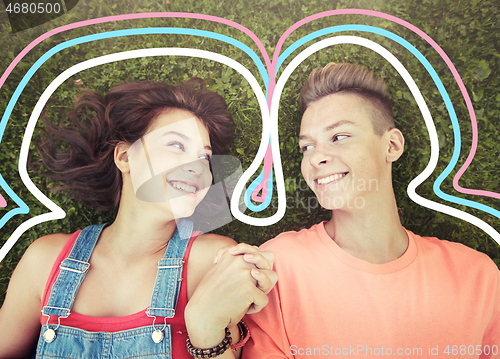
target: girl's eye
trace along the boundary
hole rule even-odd
[[[310,150],[314,148],[314,146],[312,145],[304,145],[306,146],[302,146],[301,149],[301,150],[304,154],[305,152]]]
[[[200,158],[205,160],[210,161],[211,157],[209,154],[204,154],[200,156]]]
[[[168,146],[171,146],[179,149],[183,151],[185,151],[185,148],[183,144],[179,142],[175,141],[168,143]]]
[[[341,140],[350,136],[346,135],[336,135],[335,136],[334,135],[332,139],[334,142],[337,141]]]

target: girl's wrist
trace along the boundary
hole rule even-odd
[[[235,353],[246,344],[250,337],[250,332],[244,321],[240,321],[236,326],[232,327],[232,330],[225,328],[225,335],[221,342],[216,345],[209,347],[206,344],[199,347],[193,344],[189,335],[186,341],[188,352],[196,358],[207,358],[223,356],[226,357],[223,353],[230,352],[234,354],[230,356],[239,358],[241,352]]]
[[[188,330],[188,336],[193,347],[198,348],[202,348],[202,349],[215,347],[223,341],[226,333],[225,329],[219,330],[212,330],[210,331],[200,331]]]
[[[224,338],[226,325],[216,323],[215,321],[211,320],[205,316],[201,316],[189,315],[186,310],[186,314],[185,318],[188,335],[194,347],[201,348],[208,348],[218,345]]]
[[[215,345],[204,344],[200,345],[195,343],[193,344],[192,340],[188,334],[186,343],[189,354],[190,354],[196,358],[212,358],[217,357],[221,355],[227,351],[231,351],[232,338],[231,337],[231,331],[227,328],[225,328],[224,335],[223,339]]]

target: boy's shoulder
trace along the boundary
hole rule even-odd
[[[417,260],[435,268],[440,266],[444,269],[447,268],[460,273],[469,272],[469,275],[488,273],[494,277],[498,276],[498,266],[485,254],[475,250],[460,243],[434,237],[424,237],[416,234],[406,229],[409,239],[414,242],[417,247]],[[284,232],[260,246],[260,250],[265,250],[273,252],[277,261],[288,262],[293,262],[298,256],[301,258],[312,256],[322,257],[330,252],[325,244],[331,238],[326,238],[327,234],[324,228],[324,221],[309,228],[296,231],[290,231]]]
[[[497,274],[498,268],[491,258],[485,254],[469,247],[461,243],[455,242],[445,239],[441,239],[434,237],[424,237],[407,230],[408,236],[411,236],[415,242],[420,256],[435,263],[442,263],[457,270],[461,268],[465,270],[472,270],[473,268],[489,271]]]
[[[270,251],[279,256],[289,257],[295,254],[302,254],[306,251],[309,251],[319,247],[318,244],[324,240],[321,238],[324,231],[324,222],[316,224],[309,228],[298,230],[300,231],[287,231],[280,234],[274,238],[269,240],[260,246],[260,250]]]

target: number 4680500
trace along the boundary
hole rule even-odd
[[[492,346],[486,345],[475,345],[477,346],[471,345],[468,346],[464,345],[452,345],[454,346],[447,345],[444,351],[444,354],[457,356],[458,355],[480,355],[484,354],[487,355],[493,354],[491,355],[497,355],[499,351],[497,344]]]
[[[61,10],[61,5],[58,3],[53,4],[51,3],[9,3],[6,9],[6,12],[11,13],[19,14],[20,13],[26,14],[31,13],[29,14],[42,13],[59,13]]]

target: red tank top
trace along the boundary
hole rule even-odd
[[[153,319],[145,314],[146,309],[137,313],[121,317],[93,317],[80,314],[72,311],[68,318],[60,318],[60,324],[93,332],[103,331],[104,332],[114,332],[131,329],[144,326],[152,325]],[[167,324],[170,324],[172,337],[172,350],[175,354],[175,358],[186,359],[192,359],[192,356],[188,354],[186,347],[187,332],[185,324],[184,312],[187,302],[187,286],[186,281],[182,280],[180,291],[174,318],[167,319]],[[42,300],[42,307],[47,305],[52,287],[58,276],[60,271],[59,266],[64,259],[68,257],[81,230],[79,230],[71,235],[56,260],[53,266],[46,284]],[[189,256],[190,250],[195,239],[200,232],[193,232],[186,250],[184,257],[184,263],[182,275],[183,279],[187,278],[187,263]],[[41,326],[45,325],[47,321],[47,317],[41,314],[40,318]],[[57,317],[51,317],[49,323],[53,324],[57,324]]]

